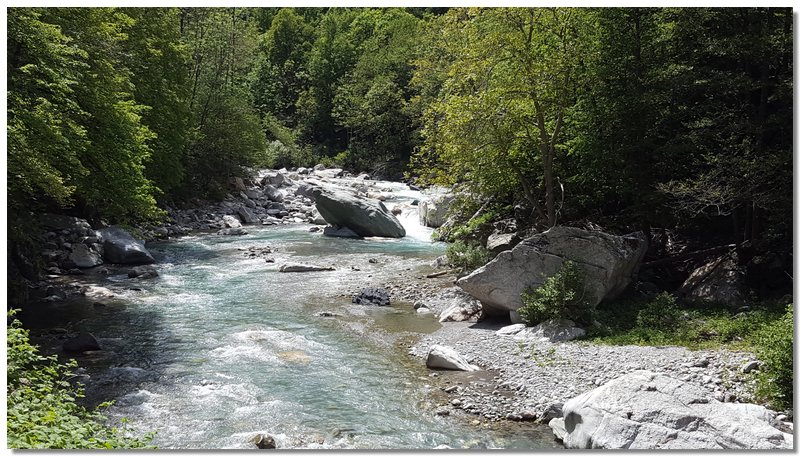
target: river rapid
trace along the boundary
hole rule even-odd
[[[233,237],[201,232],[178,239],[147,244],[157,261],[158,279],[129,280],[126,268],[112,269],[109,276],[89,274],[80,280],[110,288],[116,295],[100,303],[77,299],[47,304],[42,313],[26,322],[41,330],[58,324],[72,331],[89,331],[99,339],[104,351],[78,357],[90,404],[112,399],[116,402],[107,412],[116,419],[124,417],[135,434],[156,431],[153,444],[161,448],[192,449],[255,448],[250,439],[259,432],[273,436],[279,448],[332,448],[421,449],[445,445],[455,448],[558,448],[546,427],[513,423],[489,426],[476,425],[472,416],[438,416],[430,398],[442,387],[421,360],[406,354],[407,342],[441,327],[434,315],[416,315],[410,302],[394,302],[384,309],[351,304],[351,294],[365,286],[379,286],[393,280],[412,280],[431,270],[430,262],[445,251],[443,245],[429,241],[431,230],[419,225],[416,212],[408,203],[426,197],[402,184],[381,182],[376,185],[394,194],[385,204],[405,207],[400,217],[409,235],[401,239],[340,239],[309,232],[310,224],[246,227],[250,235]],[[335,267],[333,271],[280,274],[278,267],[288,261]]]

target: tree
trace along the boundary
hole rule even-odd
[[[451,10],[441,22],[457,29],[459,36],[456,45],[437,43],[443,51],[454,53],[452,58],[438,60],[449,64],[443,69],[421,63],[420,70],[446,71],[446,78],[435,101],[424,110],[425,163],[435,166],[434,170],[420,170],[426,180],[448,184],[463,181],[480,194],[511,198],[518,193],[549,227],[557,222],[557,194],[556,158],[565,154],[562,134],[575,100],[576,76],[584,54],[589,52],[593,28],[582,10],[555,8],[528,8]]]

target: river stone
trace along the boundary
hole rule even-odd
[[[68,258],[79,268],[89,268],[100,265],[103,261],[100,255],[90,250],[86,244],[81,243],[72,245],[72,251]]]
[[[262,449],[276,449],[276,443],[273,437],[268,435],[262,434],[258,434],[250,440],[255,444],[257,448]]]
[[[353,238],[360,238],[362,237],[349,228],[345,227],[326,226],[323,231],[323,235],[332,237]]]
[[[240,228],[242,225],[240,221],[237,217],[230,215],[224,215],[222,218],[223,223],[226,228]]]
[[[237,209],[237,213],[241,219],[243,223],[248,224],[253,224],[259,221],[253,214],[249,209],[243,206],[241,206]]]
[[[114,264],[151,264],[156,262],[150,253],[145,247],[143,242],[134,239],[132,235],[118,226],[113,226],[99,230],[103,241],[103,248],[104,258],[106,262]]]
[[[447,213],[451,205],[455,198],[453,194],[448,193],[437,196],[428,201],[423,201],[418,204],[418,211],[419,221],[421,225],[429,227],[438,228],[442,226],[445,222]]]
[[[466,359],[455,350],[453,348],[441,345],[431,346],[426,359],[426,367],[452,370],[469,371],[476,371],[481,369],[479,367],[469,364]]]
[[[518,324],[514,324],[503,327],[497,330],[496,335],[512,335],[516,334],[525,329],[526,326],[523,322]]]
[[[227,235],[231,236],[236,235],[247,235],[248,233],[246,230],[240,227],[235,227],[233,228],[227,228],[217,231],[218,236],[219,235]]]
[[[389,212],[383,203],[375,201],[339,190],[316,187],[313,191],[314,198],[317,210],[328,223],[335,226],[347,227],[359,235],[364,237],[375,236],[397,238],[404,237],[406,233],[404,228],[396,217]]]
[[[477,300],[471,299],[465,302],[456,297],[453,303],[440,314],[439,323],[448,322],[476,321],[480,319],[482,309],[481,304]]]
[[[131,278],[148,279],[158,277],[159,275],[155,268],[151,266],[137,266],[128,271],[128,277]]]
[[[279,272],[303,272],[326,271],[332,271],[336,269],[332,267],[325,267],[305,264],[295,263],[288,263],[280,266]]]
[[[524,329],[516,333],[514,339],[526,339],[540,341],[547,341],[552,343],[569,341],[585,335],[585,330],[576,327],[573,321],[566,319],[552,319],[541,323],[533,327]]]
[[[280,203],[284,201],[285,197],[284,193],[282,191],[271,185],[265,185],[264,188],[264,193],[270,201]]]
[[[616,236],[598,231],[589,231],[571,227],[557,226],[526,239],[509,251],[502,252],[489,263],[457,281],[456,284],[482,303],[486,312],[490,314],[507,314],[522,306],[521,294],[529,287],[537,287],[560,270],[565,260],[573,260],[583,273],[585,281],[585,296],[593,307],[603,300],[618,296],[630,283],[645,253],[646,241],[641,232],[623,236]]]
[[[62,345],[63,352],[74,353],[80,353],[85,351],[102,350],[95,336],[89,333],[80,333],[80,334],[66,341]]]
[[[567,401],[563,408],[564,418],[551,419],[550,426],[569,449],[668,449],[691,450],[726,449],[791,449],[794,437],[771,426],[769,419],[773,414],[763,407],[752,404],[737,404],[723,403],[708,397],[708,392],[701,387],[665,375],[642,370],[625,375]]]
[[[352,302],[356,304],[367,305],[386,306],[390,306],[390,298],[389,293],[386,289],[378,288],[366,288],[362,290],[352,298]]]

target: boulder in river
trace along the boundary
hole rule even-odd
[[[549,425],[567,448],[634,449],[666,449],[689,450],[728,449],[792,449],[794,437],[777,429],[770,424],[772,412],[761,406],[752,404],[724,403],[708,397],[708,392],[698,386],[668,376],[647,371],[636,371],[613,380],[597,388],[569,400],[563,405],[563,417],[551,420]]]
[[[451,370],[472,371],[480,370],[479,367],[469,364],[466,359],[453,348],[441,345],[431,346],[426,359],[426,366],[430,368],[435,368]]]
[[[389,293],[386,289],[378,288],[366,288],[362,290],[352,298],[352,302],[356,304],[382,306],[390,306],[390,298]]]
[[[276,449],[276,443],[273,437],[268,435],[262,434],[256,434],[251,441],[255,444],[257,448],[262,449]]]
[[[99,254],[89,249],[88,245],[81,243],[72,245],[72,251],[68,258],[79,268],[89,268],[103,264],[103,260]]]
[[[240,228],[242,225],[239,219],[236,217],[232,215],[224,215],[222,218],[224,224],[226,228]]]
[[[360,236],[367,237],[374,236],[395,238],[404,237],[406,233],[404,228],[397,218],[389,212],[383,203],[338,190],[315,187],[313,193],[317,210],[329,224],[349,228]]]
[[[323,231],[324,235],[332,237],[353,238],[361,238],[361,236],[349,228],[345,227],[326,226]]]
[[[62,345],[63,352],[72,353],[80,353],[86,351],[102,350],[95,336],[89,333],[81,333],[76,336],[65,341]]]
[[[287,263],[280,266],[279,272],[304,272],[327,271],[332,271],[336,269],[332,267],[327,267],[296,263]]]
[[[111,226],[100,231],[103,241],[103,246],[104,258],[106,262],[114,264],[151,264],[156,261],[145,247],[144,243],[133,238],[131,234],[118,226]]]
[[[158,277],[158,273],[154,267],[150,266],[137,266],[128,271],[128,277],[131,278],[148,279]]]
[[[485,311],[490,314],[506,314],[522,306],[521,294],[529,287],[535,288],[559,271],[566,260],[572,260],[583,273],[586,297],[592,306],[618,295],[628,286],[637,270],[646,250],[646,241],[642,233],[617,236],[598,231],[589,231],[572,227],[556,226],[545,232],[536,234],[520,243],[511,250],[500,253],[489,263],[457,281],[456,284],[482,303]]]

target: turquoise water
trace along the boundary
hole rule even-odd
[[[116,417],[127,417],[136,433],[158,430],[153,444],[163,448],[254,448],[248,440],[258,432],[274,436],[280,448],[431,448],[442,444],[454,447],[553,448],[552,435],[540,426],[521,426],[512,430],[481,430],[456,417],[437,417],[426,398],[433,386],[423,363],[386,343],[350,331],[346,325],[381,320],[381,328],[394,326],[407,333],[431,331],[439,326],[432,316],[416,316],[409,305],[367,309],[349,303],[352,290],[416,268],[443,253],[442,247],[420,238],[356,240],[328,238],[308,232],[308,224],[289,227],[247,228],[252,234],[240,237],[200,235],[148,246],[157,258],[158,280],[132,281],[122,274],[110,276],[105,286],[121,292],[104,307],[85,307],[68,311],[73,327],[94,332],[106,350],[98,357],[81,359],[91,377],[86,386],[90,396],[117,401],[109,412]],[[276,268],[286,260],[336,267],[335,271],[304,273],[279,273]],[[245,257],[244,249],[269,245],[276,263]],[[341,315],[336,318],[322,318],[314,314],[325,309]]]

